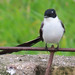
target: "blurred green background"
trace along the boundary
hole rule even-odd
[[[60,43],[60,47],[63,48],[75,48],[75,0],[0,0],[0,44],[1,48],[3,46],[7,47],[5,46],[15,46],[17,45],[25,42],[35,38],[39,35],[39,30],[41,23],[43,20],[44,16],[43,16],[46,9],[53,8],[55,9],[59,18],[61,19],[65,26],[66,32],[63,38]],[[25,51],[20,51],[22,52],[13,53],[16,54],[48,54],[48,52],[41,52]],[[70,56],[71,55],[75,55],[75,52],[71,53],[72,52],[65,52],[67,53],[61,52],[56,53],[59,55],[66,55]],[[37,44],[32,47],[44,47],[45,45],[45,44],[41,42]]]

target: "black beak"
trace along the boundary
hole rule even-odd
[[[48,16],[44,16],[44,18],[48,18]]]

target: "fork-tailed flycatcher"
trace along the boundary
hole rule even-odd
[[[53,43],[57,44],[57,49],[59,47],[59,43],[65,31],[64,25],[63,24],[56,14],[56,11],[53,9],[47,9],[44,14],[44,19],[41,25],[40,30],[40,36],[37,38],[31,41],[18,45],[17,47],[28,47],[33,45],[40,41],[44,41],[46,43],[46,47],[45,47],[47,50],[47,43]]]

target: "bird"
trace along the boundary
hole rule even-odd
[[[62,22],[58,17],[56,13],[55,9],[47,9],[44,14],[44,19],[42,23],[41,22],[41,26],[39,32],[39,36],[33,40],[30,41],[16,46],[19,47],[30,47],[37,43],[41,41],[44,42],[45,42],[45,49],[48,49],[47,44],[50,43],[54,44],[52,43],[57,44],[56,50],[57,49],[59,48],[59,43],[63,36],[65,32],[65,28],[63,23]]]

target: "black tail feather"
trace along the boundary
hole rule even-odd
[[[35,39],[25,43],[21,44],[15,47],[29,47],[41,41],[42,41],[40,37],[39,37]]]

